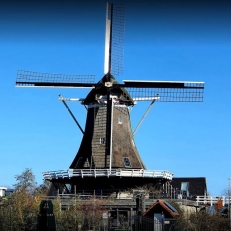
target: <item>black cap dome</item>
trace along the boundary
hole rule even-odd
[[[108,88],[110,89],[110,94],[115,95],[117,95],[120,99],[120,103],[123,104],[130,105],[134,105],[134,102],[130,95],[124,88],[117,86],[117,84],[120,84],[115,78],[114,76],[110,74],[106,74],[98,83],[100,85],[91,90],[83,102],[83,104],[88,105],[93,103],[97,103],[96,96],[97,95],[103,95],[101,96],[107,95],[107,92]],[[106,87],[104,83],[108,82],[112,83],[112,85],[111,87]]]

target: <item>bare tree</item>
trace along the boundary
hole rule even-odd
[[[33,193],[37,186],[37,182],[35,181],[35,177],[31,169],[27,168],[20,174],[15,176],[16,182],[17,183],[13,185],[15,189],[15,191],[18,191],[25,190],[31,193]]]

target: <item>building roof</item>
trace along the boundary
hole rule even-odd
[[[180,215],[176,209],[170,204],[167,202],[163,200],[157,200],[154,204],[147,209],[143,214],[143,216],[149,216],[154,214],[155,213],[159,213],[160,211],[164,213],[165,217],[167,216],[165,215],[170,215],[171,217],[175,217]]]
[[[188,184],[188,191],[190,196],[201,196],[207,194],[207,190],[206,179],[205,177],[174,177],[170,183],[174,189],[182,190],[182,184],[183,182],[187,182]]]

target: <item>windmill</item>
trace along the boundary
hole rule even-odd
[[[93,82],[93,76],[89,75],[62,75],[42,73],[20,70],[17,75],[16,86],[29,87],[55,87],[78,88],[91,88],[91,90],[85,98],[73,99],[64,98],[60,95],[60,100],[68,107],[65,101],[70,100],[80,101],[87,109],[87,115],[85,129],[83,130],[80,126],[72,113],[70,112],[80,128],[83,134],[83,138],[78,151],[68,170],[62,171],[52,171],[43,173],[44,179],[51,181],[57,189],[64,189],[72,193],[77,184],[79,189],[84,190],[110,189],[115,191],[147,184],[156,185],[172,179],[173,174],[167,171],[147,170],[137,150],[134,139],[134,133],[137,131],[132,132],[130,120],[130,108],[136,104],[136,101],[151,101],[150,108],[155,101],[160,102],[202,102],[203,98],[204,82],[164,81],[124,80],[123,83],[119,83],[114,76],[120,74],[122,70],[123,58],[123,48],[121,44],[124,34],[124,9],[122,5],[107,3],[106,14],[106,30],[104,75],[98,83]],[[68,183],[72,187],[66,187]]]

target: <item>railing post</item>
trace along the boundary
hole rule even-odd
[[[225,196],[222,196],[223,200],[222,201],[222,205],[225,206],[226,198]]]
[[[76,209],[77,211],[76,206],[77,208],[76,199],[76,185],[74,185],[74,189],[75,199],[75,231],[77,228],[77,218],[76,217],[77,213]],[[79,225],[79,224],[78,223],[78,225]]]

